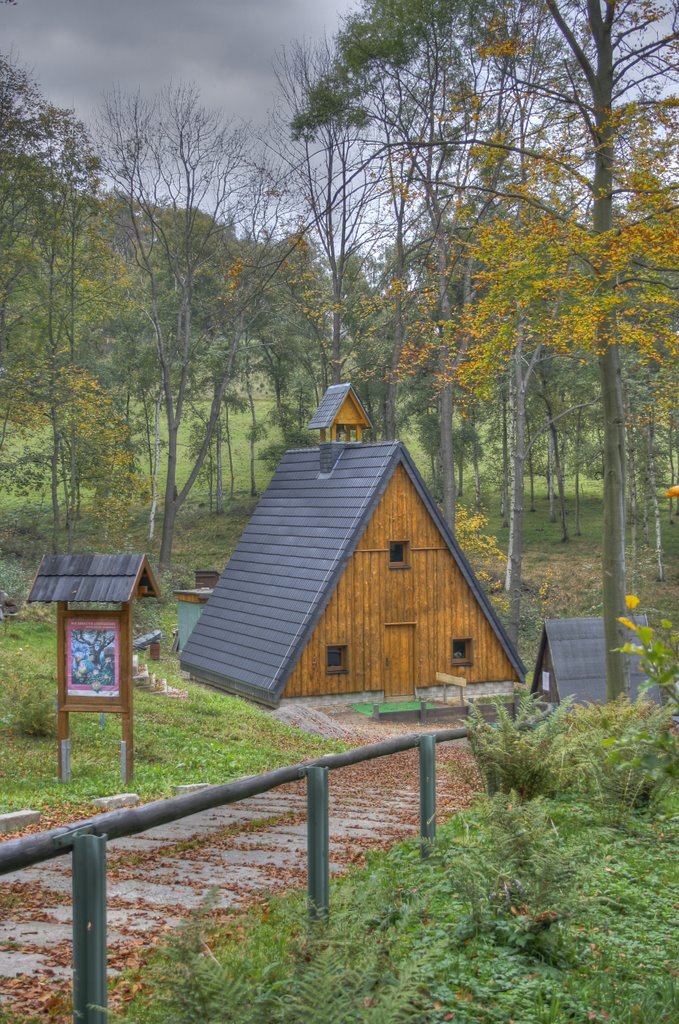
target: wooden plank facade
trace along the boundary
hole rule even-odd
[[[324,431],[320,447],[286,451],[181,655],[181,667],[205,682],[274,707],[285,700],[413,698],[420,689],[446,697],[447,678],[464,679],[467,697],[489,688],[504,692],[524,676],[524,666],[404,446],[399,442],[359,443],[363,428],[370,426],[366,411],[349,383],[330,386],[308,428]]]
[[[518,681],[517,674],[472,591],[462,575],[442,535],[403,467],[398,465],[320,619],[289,678],[285,690],[286,698],[383,691],[387,698],[414,694],[415,687],[437,686],[436,672],[462,675],[468,683]],[[327,670],[327,647],[346,647],[346,664],[339,671]],[[403,562],[394,564],[390,544],[402,544]],[[468,657],[453,659],[453,639],[458,655],[465,646]]]

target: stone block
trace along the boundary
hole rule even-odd
[[[0,834],[17,831],[29,825],[39,822],[41,816],[39,812],[26,809],[24,810],[7,813],[0,815]]]
[[[132,793],[125,793],[96,799],[92,802],[95,806],[104,810],[113,810],[126,807],[133,807],[141,803],[138,794]]]

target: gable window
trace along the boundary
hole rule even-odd
[[[453,665],[469,665],[473,664],[472,647],[472,638],[454,638],[452,641],[452,661]]]
[[[389,562],[390,568],[410,568],[410,546],[408,541],[400,540],[402,541],[391,541],[389,544]]]
[[[348,672],[348,649],[346,645],[330,645],[326,647],[326,669],[327,673],[344,673]]]

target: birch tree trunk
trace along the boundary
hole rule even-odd
[[[654,513],[655,529],[657,573],[656,581],[661,582],[666,581],[664,562],[660,508],[657,493],[657,480],[655,458],[655,417],[652,413],[646,431],[647,442],[649,489]]]
[[[551,428],[548,432],[548,451],[547,474],[546,480],[548,492],[549,512],[549,521],[555,524],[556,520],[555,500],[554,479],[554,440]]]
[[[627,450],[628,454],[629,510],[628,518],[631,538],[631,549],[632,575],[636,576],[638,561],[638,510],[637,487],[637,475],[633,428],[630,423],[628,427],[628,439]]]
[[[507,399],[506,391],[503,386],[502,401],[502,477],[500,493],[500,512],[502,519],[502,527],[506,529],[509,525],[509,461]]]
[[[228,406],[224,398],[224,439],[226,442],[226,453],[228,457],[228,492],[230,499],[234,498],[236,486],[236,477],[234,471],[234,450],[231,449],[231,434],[230,425],[228,421]]]
[[[508,633],[514,643],[518,643],[521,615],[523,534],[524,522],[524,483],[526,454],[526,402],[528,387],[541,351],[541,345],[537,346],[528,359],[524,354],[522,331],[518,332],[512,358],[512,377],[510,385],[511,425],[511,454],[509,544],[505,588],[509,595],[510,603]]]
[[[151,506],[149,516],[149,523],[148,538],[150,542],[154,540],[155,532],[155,525],[158,503],[158,484],[160,465],[161,447],[160,417],[162,402],[162,390],[159,389],[155,404],[154,431],[153,461],[152,476],[152,495]]]
[[[576,423],[574,463],[575,481],[575,526],[574,528],[575,536],[581,536],[580,474],[581,440],[582,416],[582,410],[578,408]]]
[[[219,415],[217,421],[215,432],[216,458],[216,514],[220,516],[224,512],[223,489],[222,441],[222,430],[221,415]]]

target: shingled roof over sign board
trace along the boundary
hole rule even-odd
[[[181,667],[196,677],[270,705],[278,704],[288,678],[326,606],[347,563],[398,465],[402,465],[413,483],[520,678],[526,673],[491,605],[426,488],[407,450],[400,442],[344,445],[331,473],[320,475],[318,447],[288,451],[283,457],[270,484],[257,507],[181,655]]]
[[[105,555],[99,554],[69,554],[63,555],[45,555],[42,560],[28,598],[30,602],[126,603],[138,597],[160,597],[160,591],[146,556],[142,554]]]

